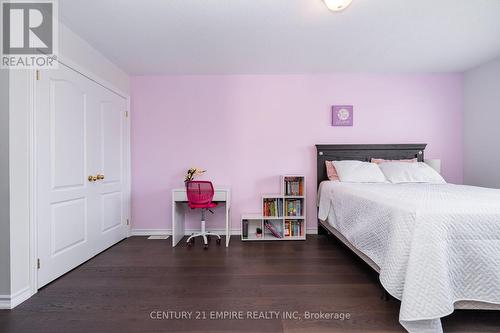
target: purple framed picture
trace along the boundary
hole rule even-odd
[[[333,106],[332,107],[332,126],[353,126],[353,105],[335,105]]]

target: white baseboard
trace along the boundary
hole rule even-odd
[[[3,309],[11,309],[10,295],[0,295],[0,310]]]
[[[308,229],[306,230],[306,234],[318,234],[318,229],[316,228],[312,229]]]
[[[207,232],[208,231],[221,235],[225,235],[226,232],[225,229],[219,229],[207,228]],[[185,231],[185,235],[189,235],[200,232],[200,231],[199,227],[198,229],[186,229]],[[231,230],[230,233],[232,235],[241,235],[240,230]]]
[[[163,235],[172,235],[172,230],[170,229],[131,229],[130,232],[130,236],[142,236]],[[207,230],[218,234],[225,235],[225,229],[217,229],[207,228]],[[200,229],[186,229],[185,231],[185,235],[190,235],[194,233],[196,233],[200,231]],[[240,230],[231,230],[231,235],[241,235],[241,234]]]
[[[0,309],[12,309],[14,308],[28,299],[32,296],[31,290],[32,289],[28,286],[12,295],[0,295]]]
[[[130,229],[130,236],[141,236],[172,235],[171,229]],[[225,229],[214,229],[206,228],[210,231],[215,233],[225,235]],[[185,229],[185,235],[190,235],[200,231],[199,229]],[[307,229],[306,234],[317,234],[318,232],[317,228],[310,228],[312,229]],[[231,230],[231,235],[241,235],[241,230],[237,229]]]
[[[141,236],[166,235],[170,235],[172,234],[171,229],[131,229],[130,231],[130,235],[133,236]]]

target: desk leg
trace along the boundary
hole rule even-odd
[[[231,235],[230,214],[230,208],[227,202],[226,203],[226,208],[225,206],[226,214],[225,213],[226,221],[226,247],[230,246],[229,245]]]
[[[172,202],[172,247],[175,247],[184,236],[185,234],[185,204],[173,201]]]

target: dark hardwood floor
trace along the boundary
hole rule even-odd
[[[132,237],[116,245],[42,289],[36,295],[13,310],[0,311],[0,332],[240,332],[404,332],[398,322],[399,302],[395,300],[385,301],[381,300],[382,290],[374,273],[336,241],[326,236],[309,235],[306,242],[279,242],[243,243],[234,236],[228,249],[211,242],[209,250],[203,250],[199,240],[194,248],[179,246],[173,249],[169,240],[148,240],[144,237]],[[458,311],[443,320],[445,332],[500,332],[500,313],[485,311]],[[248,318],[248,311],[277,311],[300,315],[302,319],[266,319],[256,320]],[[350,320],[307,320],[303,315],[307,312],[349,313]],[[208,318],[215,311],[243,311],[243,319],[222,320]],[[192,311],[193,319],[151,319],[151,313],[167,316],[170,312]],[[205,311],[206,320],[194,319],[197,311]]]

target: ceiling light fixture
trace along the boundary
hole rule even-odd
[[[348,7],[351,4],[352,0],[323,0],[328,9],[335,12],[341,11]]]

